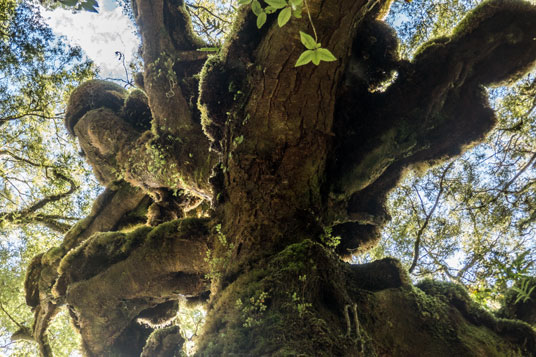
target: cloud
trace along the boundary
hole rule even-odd
[[[124,54],[127,63],[136,57],[140,41],[133,24],[122,12],[121,7],[101,6],[98,14],[87,12],[72,13],[71,11],[60,9],[53,11],[44,11],[43,13],[48,23],[56,34],[65,36],[71,44],[79,45],[100,69],[100,75],[104,78],[118,78],[125,79],[125,71],[122,63],[115,54],[117,50]]]

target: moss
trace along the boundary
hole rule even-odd
[[[123,107],[121,111],[121,115],[125,121],[129,123],[132,127],[138,131],[143,132],[151,129],[152,114],[148,104],[148,99],[145,93],[142,90],[136,89],[131,91],[125,99]]]
[[[149,337],[141,355],[141,357],[171,357],[180,355],[180,350],[185,341],[180,334],[180,330],[178,326],[173,326],[168,328],[155,330]]]
[[[43,256],[42,260],[42,264],[47,265],[51,265],[55,262],[61,259],[65,253],[65,251],[63,247],[53,247],[48,250]]]
[[[97,233],[69,252],[61,261],[58,270],[59,274],[66,274],[71,282],[82,280],[93,276],[104,270],[108,267],[128,257],[131,251],[141,245],[151,230],[150,227],[143,226],[127,234],[120,232]]]
[[[314,242],[308,240],[289,246],[256,268],[244,273],[223,290],[216,300],[207,318],[206,331],[200,345],[200,356],[241,354],[281,356],[298,355],[330,356],[337,355],[374,356],[380,355],[401,356],[423,355],[504,356],[522,356],[533,350],[534,333],[527,325],[513,321],[496,320],[487,312],[475,306],[464,289],[454,284],[426,281],[419,283],[420,288],[411,286],[409,279],[398,262],[390,259],[353,267],[340,263],[333,254]],[[357,318],[355,323],[353,313],[349,313],[349,326],[344,316],[345,309],[352,311],[354,305]]]
[[[162,223],[150,231],[147,235],[146,241],[148,242],[158,240],[182,238],[192,239],[197,236],[206,236],[208,233],[208,226],[209,220],[204,218],[185,218],[183,219],[178,219],[173,221]]]
[[[83,115],[91,110],[103,107],[111,109],[115,112],[119,112],[124,102],[127,93],[125,89],[114,83],[102,80],[90,80],[77,87],[70,96],[66,111],[65,120],[65,124],[70,134],[74,136],[74,127],[78,121]]]
[[[464,316],[467,320],[478,325],[483,324],[495,328],[497,322],[491,313],[485,310],[474,301],[472,300],[464,287],[458,284],[447,282],[428,280],[424,280],[415,286],[424,291],[429,295],[436,297],[447,303],[456,307]]]
[[[169,326],[176,317],[179,309],[179,304],[177,300],[171,300],[166,302],[162,303],[148,309],[144,310],[139,314],[137,318],[137,322],[145,324],[153,328],[158,328],[160,329],[164,327]]]
[[[201,111],[201,120],[204,132],[211,140],[211,148],[221,153],[223,148],[222,141],[226,133],[223,129],[233,115],[237,117],[243,117],[240,113],[247,95],[247,80],[248,69],[254,61],[254,51],[269,26],[265,26],[260,30],[256,28],[256,17],[250,10],[248,6],[242,6],[239,10],[224,46],[217,55],[210,57],[206,62],[200,74],[198,107]],[[226,140],[232,141],[232,137]]]
[[[456,27],[452,36],[456,38],[459,38],[478,29],[482,22],[499,13],[504,13],[505,11],[524,12],[534,12],[534,7],[527,1],[505,0],[488,0],[481,3],[467,14],[463,19]]]
[[[201,121],[205,134],[211,139],[214,148],[218,148],[221,152],[221,141],[223,138],[223,129],[228,119],[229,115],[234,103],[234,93],[229,91],[229,83],[236,83],[241,80],[236,71],[228,69],[221,55],[215,55],[207,60],[200,75],[201,80],[199,86],[200,95],[198,103],[201,113]]]
[[[443,47],[450,42],[450,37],[439,37],[426,42],[416,49],[414,56],[415,60],[420,60],[434,53],[437,48]]]
[[[392,77],[392,73],[397,69],[399,61],[399,42],[395,30],[383,21],[367,18],[359,24],[352,45],[352,55],[347,66],[345,76],[345,85],[350,87],[355,86],[364,86],[365,90],[374,91],[381,87],[388,79]]]
[[[352,164],[341,178],[336,189],[339,192],[344,192],[344,196],[357,192],[365,188],[374,182],[397,160],[410,155],[412,150],[417,145],[417,128],[404,120],[400,120],[394,127],[382,134],[374,144],[374,147],[366,152],[357,165]]]
[[[259,269],[254,269],[242,275],[221,293],[211,313],[210,321],[206,326],[205,340],[201,342],[202,348],[200,355],[204,356],[241,354],[283,356],[301,354],[323,356],[341,355],[346,345],[355,343],[345,339],[340,332],[338,323],[334,323],[324,306],[315,304],[313,297],[316,293],[327,289],[321,282],[321,276],[334,267],[324,266],[326,253],[330,258],[334,256],[317,243],[307,240],[289,246],[277,254]]]
[[[533,351],[536,346],[536,335],[529,325],[523,322],[519,321],[504,319],[498,319],[489,312],[472,300],[463,286],[452,283],[428,280],[424,280],[415,286],[425,292],[426,296],[420,295],[420,301],[425,302],[431,307],[431,311],[440,318],[449,314],[442,305],[442,303],[457,309],[471,325],[467,325],[466,328],[471,331],[471,335],[462,339],[467,344],[470,351],[477,351],[483,347],[478,347],[480,341],[488,341],[487,344],[496,348],[496,352],[486,352],[490,355],[495,355],[499,356],[506,351],[510,351],[510,355],[523,356],[523,349]],[[508,346],[508,342],[518,344],[522,347],[516,352],[512,352],[511,346]],[[502,336],[503,341],[496,340],[495,334]]]
[[[24,284],[25,296],[26,304],[33,308],[40,304],[39,283],[43,266],[42,262],[43,252],[33,257],[27,269]]]
[[[528,345],[519,343],[522,339],[513,339],[513,334],[509,334],[484,324],[469,321],[459,309],[450,302],[445,300],[445,296],[461,298],[466,297],[463,291],[455,287],[431,283],[426,286],[439,295],[429,295],[420,289],[409,287],[393,290],[381,290],[368,298],[366,304],[359,304],[363,327],[372,336],[376,351],[386,351],[395,356],[420,355],[452,355],[475,356],[509,356],[526,355],[527,351],[532,351]],[[398,331],[395,335],[391,331]]]

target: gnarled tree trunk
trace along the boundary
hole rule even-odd
[[[103,225],[81,239],[68,238],[59,251],[37,257],[27,278],[27,292],[37,317],[32,336],[43,344],[51,305],[67,304],[82,338],[88,356],[141,354],[150,332],[177,311],[175,301],[181,297],[194,298],[209,295],[207,322],[198,344],[198,355],[347,355],[351,356],[536,355],[536,335],[527,323],[498,319],[478,308],[458,286],[426,281],[415,288],[398,262],[388,259],[364,265],[349,265],[340,260],[377,242],[381,225],[389,218],[384,206],[385,198],[408,166],[444,160],[484,137],[496,122],[482,86],[508,83],[532,68],[536,60],[536,7],[521,1],[492,0],[472,11],[449,38],[436,39],[424,45],[412,62],[398,59],[396,34],[380,19],[389,11],[389,1],[309,0],[306,4],[323,47],[330,48],[338,61],[295,68],[296,61],[304,49],[299,40],[299,30],[311,30],[307,15],[280,28],[272,15],[260,31],[249,5],[240,9],[231,35],[219,53],[209,58],[196,50],[204,45],[194,34],[182,0],[134,0],[134,9],[143,40],[145,98],[137,94],[150,110],[150,117],[130,114],[144,105],[129,107],[124,93],[97,81],[86,85],[72,95],[67,121],[104,185],[121,179],[125,188],[150,195],[123,206],[123,216],[136,210],[143,199],[142,215],[159,214],[154,227],[145,226],[126,233],[119,224]],[[170,355],[169,344],[183,344],[176,327],[153,332],[143,355]],[[396,72],[398,77],[384,91],[376,90]],[[342,242],[333,250],[333,235],[339,235]],[[150,121],[150,131],[134,119]],[[155,322],[151,328],[139,324],[139,320]],[[121,135],[112,134],[110,127],[122,128]],[[73,230],[68,237],[85,234]]]

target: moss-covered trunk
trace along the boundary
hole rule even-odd
[[[424,281],[418,287],[412,286],[407,275],[395,259],[386,259],[363,265],[349,265],[341,262],[335,254],[319,244],[307,240],[291,245],[238,277],[223,290],[212,307],[199,347],[199,355],[213,356],[228,355],[273,356],[516,356],[534,355],[536,340],[531,326],[517,321],[498,319],[476,306],[462,287],[453,284]]]
[[[128,93],[100,81],[87,82],[72,95],[67,113],[67,122],[104,185],[119,180],[124,190],[140,189],[139,200],[122,208],[122,216],[147,217],[148,225],[134,228],[117,220],[105,226],[72,231],[60,249],[35,258],[27,279],[27,297],[36,310],[36,323],[30,336],[46,347],[45,328],[59,305],[66,304],[81,334],[87,355],[169,355],[183,344],[176,327],[163,328],[177,312],[177,299],[204,299],[208,309],[207,323],[198,340],[198,355],[270,355],[425,356],[457,355],[474,356],[535,355],[536,336],[529,325],[495,318],[476,307],[458,286],[427,282],[415,288],[397,262],[389,259],[365,265],[348,265],[340,259],[368,248],[378,240],[380,228],[389,217],[384,207],[385,198],[407,166],[441,160],[457,154],[484,135],[496,122],[482,86],[512,81],[532,67],[536,59],[536,8],[522,1],[493,0],[472,12],[451,37],[428,42],[412,62],[399,59],[396,34],[380,19],[388,12],[390,1],[309,0],[306,5],[322,46],[331,50],[338,61],[295,68],[295,62],[305,49],[299,39],[299,31],[313,32],[307,15],[280,28],[272,15],[260,31],[249,5],[241,8],[225,46],[211,58],[196,50],[205,45],[193,34],[183,0],[136,0],[133,7],[143,38],[144,73],[143,90]],[[383,91],[377,90],[397,71],[397,79]],[[122,128],[121,135],[113,134],[109,127]],[[108,214],[97,205],[95,216]]]

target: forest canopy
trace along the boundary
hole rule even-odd
[[[462,284],[476,301],[493,312],[507,299],[526,302],[532,299],[535,254],[536,194],[536,152],[534,146],[536,110],[536,74],[533,70],[509,87],[487,86],[486,93],[497,116],[497,122],[481,143],[462,153],[458,150],[445,162],[442,154],[404,171],[404,179],[389,194],[386,213],[357,218],[359,229],[381,226],[381,237],[361,246],[345,246],[345,236],[355,228],[347,223],[325,228],[320,235],[323,244],[356,263],[368,263],[388,257],[398,258],[414,282],[429,278]],[[2,283],[0,290],[0,345],[11,355],[37,354],[37,344],[12,337],[32,327],[32,313],[24,302],[24,278],[32,257],[60,245],[77,221],[92,214],[91,203],[102,190],[97,183],[120,190],[123,184],[110,184],[115,178],[108,161],[89,167],[78,153],[78,144],[62,125],[67,114],[68,130],[73,134],[80,118],[65,110],[69,97],[81,83],[96,76],[96,70],[84,56],[81,49],[67,45],[47,28],[35,4],[27,1],[5,0],[0,3],[0,77],[1,95],[0,198],[0,255]],[[376,75],[378,80],[367,79],[363,90],[382,95],[403,71],[399,69],[395,76],[394,64],[423,60],[431,39],[449,37],[461,18],[481,2],[475,1],[395,1],[386,20],[396,31],[401,41],[378,44],[401,54],[396,56],[372,53],[370,62],[387,58],[384,71]],[[238,1],[192,1],[184,6],[193,24],[194,36],[182,40],[198,50],[192,62],[203,61],[211,54],[225,53],[237,74],[242,68],[224,42],[233,35],[232,25],[237,13],[241,16]],[[190,195],[151,188],[153,202],[163,202],[173,195],[172,203],[151,205],[148,210],[154,213],[153,226],[180,217],[174,212],[195,206],[190,215],[204,216],[209,209],[201,201],[206,200],[204,183],[181,182],[176,185],[199,194]],[[212,106],[214,98],[199,99],[206,112],[195,113],[211,141],[212,154],[247,147],[247,135],[226,138],[233,132],[223,130],[226,113]],[[55,355],[68,355],[79,348],[66,314],[59,314],[47,335]],[[125,91],[110,84],[106,90],[118,98],[121,107],[115,111],[123,118],[129,117],[128,97],[147,115],[147,100],[132,88]],[[183,308],[178,315],[183,338],[194,340],[204,313]],[[182,67],[164,64],[192,81],[179,85],[190,106],[198,103],[196,77],[191,74],[202,67],[196,64],[181,73]],[[222,250],[248,250],[247,243],[227,241],[228,228],[216,225],[214,236],[218,242],[213,254],[222,254]],[[158,173],[148,179],[131,165],[126,167],[124,176],[146,188],[164,178]],[[250,305],[241,305],[242,313],[251,316],[261,315],[267,294],[254,292]],[[98,11],[94,1],[79,2],[59,1],[44,4],[48,6],[74,7],[78,11]],[[219,64],[209,59],[203,75],[218,86]],[[360,193],[359,178],[351,183],[341,180],[335,184],[334,193],[349,189]],[[175,230],[188,229],[202,236],[206,226],[181,222]],[[166,118],[138,119],[140,133],[151,128],[151,120],[166,124]],[[337,127],[334,132],[358,130],[380,137],[375,128]],[[87,240],[70,259],[89,254],[94,247]],[[234,101],[242,101],[243,93],[226,82],[222,90],[233,93]],[[261,12],[254,12],[257,33],[264,33]],[[298,310],[309,308],[303,296],[295,295]],[[64,274],[75,283],[90,272]],[[343,165],[332,172],[353,172],[361,168]],[[139,9],[132,9],[128,1],[122,4],[134,20]],[[140,217],[132,216],[124,235],[134,228]],[[222,265],[226,252],[222,257],[207,261],[213,265]],[[155,149],[170,142],[148,141]],[[216,281],[221,278],[211,268],[209,279]],[[84,158],[94,154],[81,144]],[[215,154],[207,160],[210,170],[216,161]],[[173,97],[174,91],[163,91],[161,97]],[[245,48],[231,48],[241,57]],[[221,108],[236,109],[225,100]],[[149,96],[151,109],[158,104]],[[171,81],[165,80],[164,85],[176,88]],[[204,116],[211,117],[212,122],[203,122]],[[151,67],[146,67],[145,75],[150,76]],[[223,173],[232,168],[221,165]],[[306,285],[305,274],[299,278]],[[369,196],[362,194],[361,203]]]

